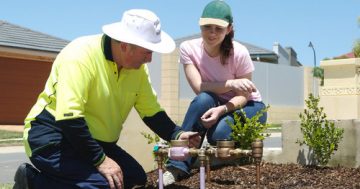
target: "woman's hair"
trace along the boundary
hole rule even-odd
[[[233,43],[232,43],[234,36],[234,32],[233,27],[232,29],[225,37],[223,41],[220,46],[220,60],[222,65],[225,65],[226,63],[226,61],[231,54],[233,50]],[[231,23],[230,25],[227,27],[231,27]]]

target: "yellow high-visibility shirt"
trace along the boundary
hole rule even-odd
[[[106,142],[116,142],[118,139],[125,121],[132,107],[135,107],[141,118],[152,116],[158,112],[163,110],[158,103],[156,94],[152,87],[146,63],[138,69],[121,69],[119,74],[116,63],[105,58],[103,46],[104,35],[94,35],[79,38],[68,44],[59,54],[53,64],[51,72],[44,89],[39,96],[37,102],[32,108],[25,120],[24,140],[27,154],[31,157],[31,150],[27,142],[28,133],[31,128],[30,122],[45,108],[48,112],[54,116],[56,121],[69,119],[84,118],[94,139]]]

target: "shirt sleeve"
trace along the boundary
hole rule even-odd
[[[85,105],[88,98],[88,93],[90,86],[91,88],[92,75],[87,67],[86,67],[84,62],[88,61],[89,57],[78,55],[76,56],[67,50],[61,54],[57,57],[56,62],[58,64],[56,90],[56,108],[55,119],[58,120],[73,119],[77,118],[84,117]]]
[[[179,48],[180,50],[180,54],[179,63],[184,64],[193,64],[193,62],[191,58],[190,52],[191,50],[189,43],[190,42],[184,41],[186,42],[181,43]]]
[[[144,117],[143,120],[148,127],[159,136],[163,139],[167,141],[173,140],[178,138],[179,135],[183,132],[180,127],[176,125],[164,111],[161,111],[150,117]]]
[[[233,49],[236,51],[234,53],[236,65],[235,68],[236,72],[235,74],[237,78],[250,73],[254,71],[255,69],[254,65],[251,59],[249,52],[246,47],[243,46],[239,44],[238,48]]]

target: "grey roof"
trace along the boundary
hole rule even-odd
[[[40,32],[34,31],[30,29],[22,27],[0,20],[0,46],[4,46],[11,47],[27,49],[54,52],[58,52],[69,43],[69,41],[48,35]]]
[[[277,57],[276,56],[278,55],[272,51],[256,46],[252,44],[236,40],[237,41],[245,46],[248,50],[251,56],[268,55]],[[176,42],[176,46],[179,46],[182,41],[198,38],[202,36],[200,34],[196,34],[194,35],[193,35],[176,39],[175,42]]]

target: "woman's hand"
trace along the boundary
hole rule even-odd
[[[110,158],[106,156],[104,161],[97,167],[97,169],[107,180],[111,189],[122,189],[124,188],[123,181],[123,173],[120,167],[115,161]]]
[[[201,118],[200,118],[204,127],[208,129],[209,128],[210,128],[216,123],[220,116],[224,114],[224,108],[223,106],[219,106],[210,109],[203,114]]]

